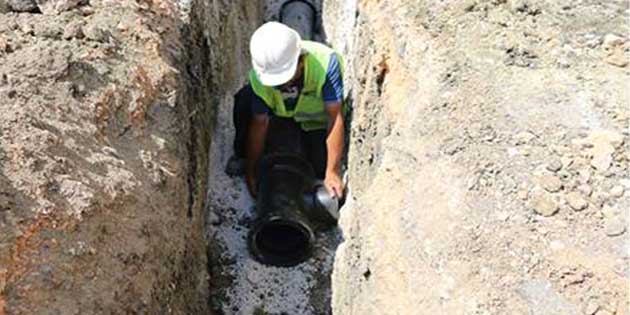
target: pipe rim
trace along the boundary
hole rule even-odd
[[[314,232],[305,224],[297,221],[289,220],[279,217],[270,217],[255,225],[249,234],[249,242],[250,252],[255,260],[261,263],[281,267],[290,267],[298,265],[308,259],[311,255],[315,238]],[[267,250],[262,242],[262,231],[272,227],[288,227],[293,229],[304,239],[297,241],[304,245],[299,247],[302,249],[293,255],[286,255],[278,254],[282,251],[275,253],[271,250]]]

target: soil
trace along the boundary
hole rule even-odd
[[[175,314],[207,313],[208,286],[203,229],[209,131],[196,121],[210,120],[210,113],[202,108],[187,68],[187,42],[178,8],[170,1],[39,1],[36,9],[16,13],[17,0],[8,2],[11,6],[0,14],[0,99],[4,100],[0,110],[0,314],[128,314],[132,313]]]
[[[628,110],[628,3],[624,1],[579,1],[568,4],[551,1],[347,1],[324,1],[324,21],[330,41],[345,52],[353,110],[349,160],[350,201],[342,210],[341,227],[344,239],[336,254],[333,275],[333,314],[628,314],[628,279],[630,275],[627,231],[629,199]]]

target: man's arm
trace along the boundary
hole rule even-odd
[[[344,187],[340,174],[340,164],[344,146],[344,131],[343,108],[342,102],[326,103],[326,111],[329,117],[328,134],[326,139],[327,153],[327,161],[325,178],[324,183],[326,187],[331,195],[336,195],[340,198],[343,197]]]
[[[256,164],[263,152],[266,139],[269,122],[269,116],[266,114],[254,114],[252,119],[250,125],[247,143],[246,164],[246,178],[247,186],[251,195],[255,198],[257,193],[256,173]]]

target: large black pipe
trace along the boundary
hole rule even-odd
[[[254,223],[249,236],[249,246],[253,257],[261,263],[285,267],[297,265],[310,257],[315,239],[315,231],[319,229],[329,227],[335,224],[338,217],[338,201],[327,193],[320,181],[316,180],[312,167],[308,162],[297,154],[284,153],[266,155],[259,164],[258,173],[258,190],[256,206],[258,217]]]
[[[316,8],[310,1],[302,0],[288,0],[281,6],[279,18],[280,22],[289,26],[298,32],[303,40],[314,40],[314,35],[317,31],[318,17]]]

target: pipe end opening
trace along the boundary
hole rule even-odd
[[[297,222],[278,220],[263,223],[253,230],[250,236],[250,247],[254,258],[262,263],[277,266],[288,267],[297,265],[306,260],[309,256],[312,250],[312,245],[314,237],[312,232],[308,228]]]

